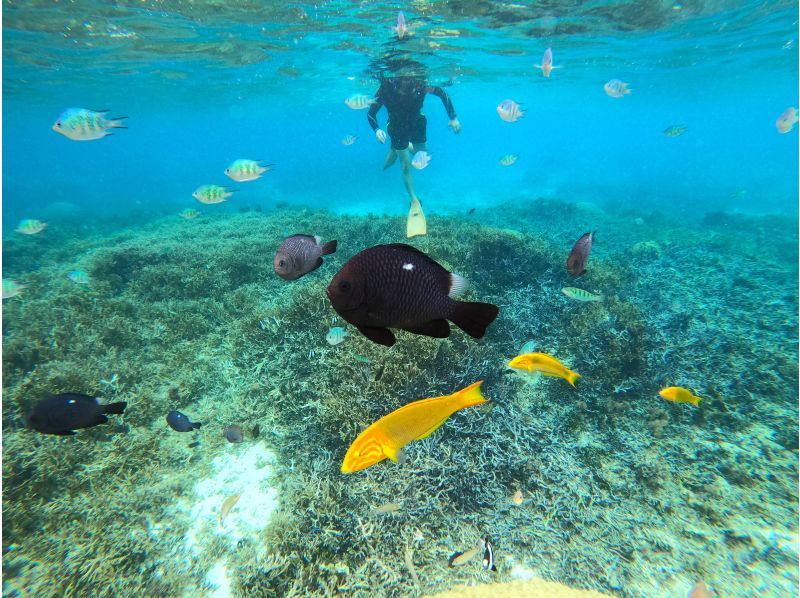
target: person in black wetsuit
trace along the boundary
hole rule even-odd
[[[381,78],[381,82],[367,116],[369,122],[379,142],[386,143],[387,132],[380,128],[376,116],[381,107],[386,106],[388,113],[387,131],[391,140],[391,146],[386,158],[384,169],[389,168],[399,157],[402,171],[403,180],[411,202],[407,231],[409,237],[426,233],[426,227],[419,200],[414,191],[411,175],[411,161],[413,154],[419,151],[427,151],[426,140],[426,130],[427,120],[421,111],[426,94],[433,94],[441,99],[449,118],[448,126],[456,135],[460,132],[461,126],[452,103],[447,93],[440,87],[430,86],[422,76],[395,76],[388,78]],[[413,152],[408,148],[413,146]]]

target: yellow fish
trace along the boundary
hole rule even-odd
[[[690,391],[681,387],[673,387],[675,386],[662,389],[659,393],[661,397],[669,401],[677,403],[690,403],[698,407],[703,399],[700,397],[695,395]]]
[[[378,463],[388,458],[397,463],[400,450],[410,442],[426,438],[442,425],[454,413],[462,409],[488,402],[482,395],[480,387],[483,381],[479,381],[451,395],[425,399],[410,403],[381,418],[367,428],[353,441],[344,458],[341,468],[341,473],[351,473],[362,470]]]
[[[526,353],[517,356],[509,362],[508,366],[517,369],[525,370],[531,373],[536,372],[540,372],[547,376],[564,378],[574,387],[576,382],[582,375],[570,370],[559,361],[550,355],[543,353]]]

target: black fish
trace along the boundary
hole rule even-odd
[[[82,394],[72,393],[65,393],[46,398],[38,402],[28,416],[28,423],[31,428],[42,433],[57,435],[75,435],[74,429],[87,428],[106,423],[108,419],[105,414],[122,414],[127,406],[127,402],[119,402],[108,404],[100,404],[97,398]]]
[[[568,273],[574,277],[578,277],[584,274],[586,270],[586,266],[595,236],[596,232],[590,232],[584,234],[576,241],[568,258],[566,266]]]
[[[327,294],[334,308],[343,319],[356,326],[361,333],[374,342],[391,347],[397,340],[389,328],[399,328],[413,333],[445,339],[450,333],[449,320],[474,338],[482,338],[487,328],[498,315],[499,309],[495,304],[459,301],[452,299],[466,289],[466,280],[450,272],[416,248],[403,244],[390,244],[372,247],[361,252],[348,261],[332,280],[327,289]]]
[[[295,234],[286,238],[275,255],[273,264],[276,273],[285,280],[295,280],[321,266],[323,262],[321,256],[334,253],[337,248],[337,241],[333,240],[321,245],[321,238],[302,234]]]
[[[493,543],[492,544],[491,539],[488,535],[483,539],[484,545],[484,553],[482,561],[482,566],[484,570],[497,571],[494,560],[494,556]]]
[[[473,214],[475,212],[476,208],[472,207],[474,208],[469,209],[467,213],[469,215]]]
[[[167,414],[166,419],[169,426],[174,430],[180,432],[189,432],[200,428],[202,424],[191,422],[186,415],[178,411],[172,410]]]

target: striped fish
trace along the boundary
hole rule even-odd
[[[334,346],[342,343],[345,339],[348,333],[344,328],[340,327],[332,327],[329,331],[326,336],[326,340],[330,345]]]
[[[21,294],[24,288],[26,288],[25,285],[20,284],[13,280],[9,279],[2,279],[2,299],[12,298]]]
[[[357,137],[352,135],[346,135],[341,141],[342,145],[348,146],[352,145],[357,139]]]
[[[499,164],[503,166],[510,166],[514,164],[518,159],[518,155],[512,154],[506,154],[499,160]]]
[[[227,197],[231,196],[233,192],[223,187],[215,185],[202,185],[195,190],[192,195],[200,202],[206,204],[217,204],[226,201]]]
[[[106,118],[107,110],[96,111],[80,108],[71,108],[64,111],[53,125],[52,129],[70,139],[77,141],[96,140],[112,134],[106,129],[117,128],[127,128],[120,122],[127,117]]]
[[[35,219],[22,219],[14,231],[22,234],[31,235],[37,234],[43,231],[47,224]]]
[[[244,182],[256,180],[263,174],[269,171],[275,164],[258,164],[261,161],[245,159],[236,159],[229,167],[225,169],[224,173],[232,179],[238,182]]]
[[[366,95],[362,94],[355,94],[345,99],[345,104],[350,108],[356,110],[365,109],[369,107],[375,100]]]
[[[573,287],[562,288],[562,293],[571,299],[583,302],[597,302],[602,301],[605,297],[601,294],[595,294],[579,288]]]
[[[521,108],[521,106],[511,99],[506,99],[498,105],[496,109],[500,118],[504,121],[509,122],[515,122],[524,116],[524,112]]]

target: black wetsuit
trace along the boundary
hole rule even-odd
[[[396,150],[406,149],[409,143],[418,144],[426,142],[426,117],[420,112],[427,92],[433,94],[442,100],[450,120],[456,119],[456,113],[450,98],[442,88],[428,85],[425,80],[411,77],[397,77],[383,80],[375,95],[375,101],[370,107],[367,118],[374,132],[379,128],[376,116],[381,107],[385,105],[389,115],[387,130],[391,140],[391,147]]]

